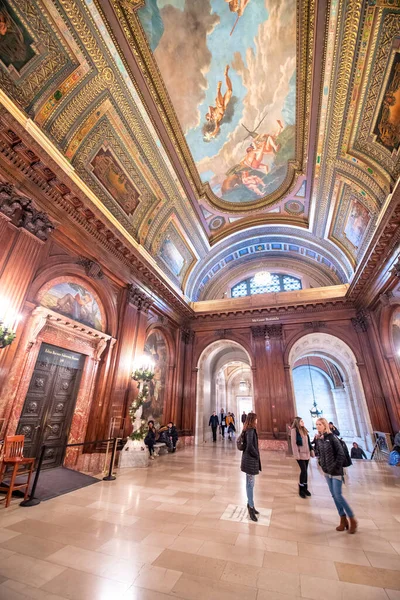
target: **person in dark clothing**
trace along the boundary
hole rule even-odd
[[[226,424],[226,416],[224,410],[225,409],[221,409],[219,417],[220,421],[219,422],[220,426],[220,430],[222,437],[224,437]]]
[[[338,437],[340,437],[340,432],[333,423],[334,422],[329,422],[329,426],[331,433],[332,433]]]
[[[244,426],[245,420],[246,422],[247,415],[244,410],[241,417],[242,426],[243,424]]]
[[[218,416],[217,416],[215,411],[214,411],[209,420],[209,426],[211,426],[212,430],[213,440],[214,444],[217,440],[217,431],[219,423],[219,421]]]
[[[356,533],[357,523],[353,511],[342,495],[342,485],[344,477],[343,465],[345,461],[345,454],[340,440],[331,432],[330,425],[324,418],[318,418],[316,423],[318,434],[316,441],[316,453],[318,457],[319,464],[323,472],[340,517],[340,523],[336,530],[341,531],[347,530],[352,534]]]
[[[311,496],[311,494],[308,490],[308,483],[307,472],[312,449],[308,433],[303,421],[300,417],[296,417],[293,422],[291,429],[291,444],[294,457],[297,461],[300,468],[299,493],[301,498],[305,498]]]
[[[351,458],[354,459],[367,459],[367,457],[363,449],[360,447],[358,445],[355,441],[351,450]]]
[[[250,412],[247,417],[242,434],[244,442],[244,448],[241,461],[241,471],[246,473],[246,490],[248,502],[247,506],[249,514],[251,520],[256,522],[258,521],[257,514],[259,514],[254,505],[254,493],[255,477],[262,470],[258,445],[258,437],[256,428],[257,424],[257,414]]]
[[[148,448],[151,460],[154,460],[154,445],[156,441],[156,432],[154,423],[153,419],[148,422],[148,428],[149,428],[145,438],[144,437],[144,442],[145,444]]]
[[[172,452],[176,452],[176,446],[178,439],[178,435],[177,430],[174,424],[173,424],[171,420],[168,424],[167,436],[172,444]]]

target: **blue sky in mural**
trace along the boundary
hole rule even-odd
[[[146,0],[146,5],[137,12],[163,78],[202,181],[209,183],[214,194],[229,202],[251,202],[271,193],[281,185],[287,173],[288,161],[295,158],[296,71],[296,0],[189,0]],[[225,95],[230,85],[224,72],[228,65],[232,94],[229,99]],[[221,93],[224,97],[219,106],[216,100],[218,82],[221,82]],[[239,5],[243,11],[239,18],[237,12]],[[212,113],[207,122],[210,105]],[[249,136],[245,127],[252,132]]]
[[[221,124],[221,135],[209,142],[204,142],[201,129],[209,106],[214,106],[218,81],[222,81],[222,94],[226,89],[223,70],[225,65],[229,65],[235,52],[239,52],[244,56],[248,48],[255,50],[254,37],[260,23],[268,19],[268,13],[262,2],[250,2],[245,12],[239,21],[232,36],[229,35],[236,20],[236,14],[231,12],[227,3],[220,0],[211,0],[212,10],[220,16],[220,22],[211,34],[207,36],[207,45],[213,57],[209,71],[207,75],[208,87],[205,100],[200,107],[201,120],[200,125],[186,134],[186,138],[192,153],[193,157],[196,162],[203,158],[217,154],[224,144],[226,140],[224,129],[228,128],[228,124]],[[229,74],[232,82],[233,94],[238,100],[235,106],[235,110],[229,130],[233,130],[240,123],[243,110],[242,102],[247,93],[247,89],[243,85],[241,77],[231,68]],[[210,178],[203,173],[201,178],[205,181]],[[243,139],[246,133],[243,128]]]

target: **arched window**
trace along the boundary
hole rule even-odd
[[[301,290],[302,288],[301,280],[298,278],[284,274],[276,273],[270,273],[270,282],[266,285],[260,284],[252,277],[244,280],[235,285],[231,290],[231,297],[235,298],[264,293]]]

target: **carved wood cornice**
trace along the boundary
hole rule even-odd
[[[236,309],[232,308],[224,311],[220,310],[210,311],[200,314],[194,315],[197,322],[207,320],[227,319],[233,317],[253,317],[256,315],[260,318],[267,318],[273,316],[279,317],[305,314],[316,313],[334,310],[354,309],[354,303],[345,297],[343,298],[337,298],[318,301],[314,300],[309,302],[305,302],[294,305],[276,306],[260,309],[259,307],[255,308],[249,307],[248,309],[240,308]],[[252,330],[256,328],[252,327]]]
[[[17,171],[30,186],[34,185],[38,190],[38,196],[43,196],[50,201],[51,205],[64,213],[73,226],[81,228],[103,248],[105,254],[110,254],[127,267],[134,277],[141,281],[182,317],[190,319],[193,315],[193,311],[179,295],[173,292],[162,278],[153,271],[150,265],[145,263],[145,259],[125,240],[121,240],[116,231],[105,216],[93,206],[88,207],[89,202],[86,196],[50,158],[43,156],[44,152],[34,140],[12,119],[11,115],[3,110],[0,114],[0,156],[13,171]]]

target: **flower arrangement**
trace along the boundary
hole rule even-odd
[[[132,378],[138,382],[139,393],[136,399],[132,403],[129,409],[129,415],[134,426],[135,424],[137,411],[144,403],[149,393],[149,389],[148,382],[152,380],[154,376],[153,372],[147,369],[137,369],[132,373]],[[142,419],[139,428],[133,431],[130,437],[132,440],[141,441],[145,436],[147,428],[145,420]]]
[[[3,348],[12,343],[16,336],[16,333],[7,327],[1,322],[0,323],[0,348]]]

